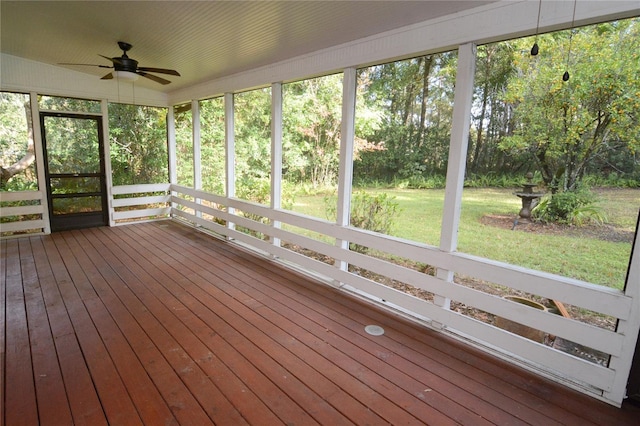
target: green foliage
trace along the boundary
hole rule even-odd
[[[354,163],[354,181],[359,182],[391,182],[398,180],[410,182],[410,186],[421,187],[430,186],[422,181],[436,175],[444,175],[446,171],[453,101],[453,92],[455,80],[456,52],[444,52],[365,68],[358,70],[357,105],[361,105],[371,112],[367,114],[356,109],[356,137],[359,147]],[[369,126],[362,122],[366,119],[371,120]]]
[[[639,170],[637,176],[622,174],[612,172],[605,175],[599,174],[588,174],[583,179],[583,185],[586,187],[598,187],[621,188],[640,188],[640,172]]]
[[[640,75],[638,68],[640,55],[640,19],[631,19],[539,36],[540,54],[535,57],[524,55],[515,58],[514,64],[518,72],[518,77],[510,80],[505,99],[513,108],[512,132],[500,140],[500,147],[513,155],[520,155],[532,162],[541,173],[546,185],[554,192],[576,189],[588,171],[599,165],[599,172],[607,173],[615,170],[632,172],[638,166],[631,160],[640,147]],[[515,43],[523,49],[532,43],[532,39],[521,39]],[[561,77],[567,67],[571,75],[569,81],[564,82]],[[570,58],[568,49],[572,44]]]
[[[470,174],[465,179],[464,187],[481,188],[485,188],[489,187],[498,188],[512,188],[521,187],[525,179],[521,176],[515,174],[486,172],[482,174]]]
[[[221,194],[225,193],[226,171],[225,146],[224,97],[219,97],[200,101],[200,124],[201,146],[201,167],[202,189],[210,193]]]
[[[192,112],[189,104],[174,106],[176,147],[177,169],[177,184],[192,188],[194,185],[194,168],[193,145],[193,133]]]
[[[97,100],[92,100],[73,98],[55,96],[39,95],[38,98],[38,107],[42,110],[50,110],[74,112],[101,113],[101,102]]]
[[[532,211],[533,217],[544,222],[554,222],[578,225],[583,225],[590,222],[597,223],[603,223],[607,220],[601,208],[594,204],[597,200],[596,195],[589,191],[580,189],[578,190],[558,192],[545,197],[540,202]]]
[[[108,107],[109,119],[109,137],[112,173],[113,185],[125,185],[168,182],[168,158],[166,120],[167,108],[160,108],[122,104],[110,103]]]
[[[376,195],[369,194],[364,191],[359,191],[353,195],[351,206],[351,216],[350,221],[352,226],[363,229],[385,234],[390,234],[393,225],[395,216],[398,212],[398,204],[395,200],[395,196],[390,196],[386,193],[380,193]]]
[[[29,140],[27,116],[30,112],[30,100],[29,95],[16,93],[0,92],[0,167],[8,168],[25,156],[29,149]],[[0,190],[5,191],[38,190],[35,160],[29,167],[5,181],[4,177],[0,179]]]
[[[355,227],[380,233],[389,235],[396,220],[396,216],[399,212],[399,205],[395,200],[396,196],[391,196],[383,192],[376,195],[370,194],[364,191],[359,191],[353,194],[351,201],[351,207],[350,224]],[[336,198],[325,196],[325,206],[327,218],[336,218]],[[357,244],[350,244],[350,249],[362,253],[368,252],[368,248]]]
[[[270,199],[269,183],[271,167],[270,110],[271,88],[264,88],[241,93],[234,95],[235,147],[235,153],[236,195],[263,204],[268,204]]]
[[[340,134],[341,126],[342,74],[337,74],[294,82],[283,85],[283,174],[286,180],[293,182],[309,182],[314,188],[331,187],[335,188],[338,175]]]

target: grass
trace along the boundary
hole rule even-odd
[[[466,188],[463,193],[461,219],[458,237],[458,251],[480,256],[525,267],[557,274],[619,289],[623,289],[631,250],[631,243],[604,241],[595,237],[559,231],[552,232],[529,232],[482,224],[481,219],[486,215],[511,216],[515,219],[521,205],[520,200],[512,194],[513,190],[488,188]],[[369,189],[371,193],[385,192],[394,197],[400,208],[392,235],[437,246],[439,245],[444,201],[444,190],[436,189],[423,190],[405,189]],[[609,225],[628,232],[634,231],[640,204],[640,190],[636,189],[599,190],[600,205],[606,212]],[[311,195],[296,197],[294,210],[326,219],[324,197]]]

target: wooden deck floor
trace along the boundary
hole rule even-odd
[[[187,227],[166,221],[113,228],[100,228],[2,241],[1,294],[2,318],[2,418],[7,426],[20,425],[114,424],[255,425],[434,424],[638,425],[640,410],[628,405],[619,410],[518,369],[437,333],[370,306]],[[370,336],[363,331],[369,323],[384,327],[384,336]]]

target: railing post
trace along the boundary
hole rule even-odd
[[[38,188],[41,194],[40,201],[43,211],[42,215],[43,221],[43,230],[45,234],[50,234],[51,232],[49,212],[45,172],[44,162],[45,163],[41,129],[39,114],[38,95],[34,92],[30,92],[30,112],[32,119],[32,129],[36,160],[36,169],[38,184]]]
[[[456,250],[461,207],[461,202],[464,180],[468,142],[474,82],[476,47],[473,43],[459,45],[451,134],[449,153],[447,168],[446,185],[440,243],[440,250],[447,252],[452,252]],[[434,304],[446,309],[450,309],[450,299],[441,295],[434,295]],[[436,276],[444,281],[452,282],[454,277],[454,271],[438,269]],[[442,324],[433,324],[437,326]]]
[[[342,113],[341,128],[340,154],[337,211],[336,223],[340,226],[349,226],[350,220],[350,212],[353,172],[353,153],[355,130],[356,75],[356,68],[351,67],[344,70],[343,75]],[[350,242],[340,239],[336,239],[336,245],[344,249],[348,249]],[[342,270],[347,270],[348,264],[344,260],[336,259],[336,266]]]
[[[113,201],[114,197],[112,189],[113,189],[113,176],[111,162],[110,150],[109,127],[108,102],[105,98],[101,102],[101,116],[103,136],[104,145],[103,146],[104,155],[105,175],[109,219],[109,226],[115,226],[116,222],[114,218],[115,209],[113,205]]]
[[[173,191],[171,185],[177,185],[177,158],[176,143],[175,120],[175,106],[169,106],[167,113],[167,132],[168,146],[169,168],[169,181],[170,185],[169,190],[169,196],[173,195]],[[176,207],[176,203],[172,202],[170,204],[172,210]],[[172,212],[170,216],[174,216]]]
[[[226,170],[226,181],[225,194],[227,198],[235,197],[235,144],[234,109],[234,93],[225,93],[224,96],[225,120],[225,142],[226,160],[225,164]],[[235,229],[235,223],[228,221],[227,224],[227,228],[232,230]],[[227,205],[227,212],[231,215],[235,214],[235,209]]]
[[[198,190],[202,190],[202,179],[201,156],[201,139],[200,116],[199,102],[196,100],[191,100],[192,124],[193,153],[194,177],[194,189]],[[202,214],[201,210],[195,211],[196,217],[201,218]],[[195,198],[195,203],[199,205],[203,201],[199,198]]]
[[[625,295],[630,297],[634,300],[631,304],[631,312],[627,320],[619,320],[616,329],[616,333],[624,335],[623,352],[619,357],[611,356],[608,367],[615,372],[611,390],[605,391],[602,395],[608,400],[613,401],[620,405],[626,396],[627,386],[635,351],[636,346],[640,331],[640,212],[639,210],[636,225],[636,230],[635,239],[633,243],[628,272],[624,291]]]
[[[282,98],[282,83],[273,83],[271,90],[272,99],[271,100],[271,183],[270,206],[272,210],[281,208],[282,203],[281,199],[282,195]],[[281,222],[276,220],[271,220],[271,226],[274,228],[281,228]],[[280,246],[280,239],[271,235],[271,241],[273,245]]]

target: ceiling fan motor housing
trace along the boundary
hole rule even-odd
[[[114,71],[126,71],[136,73],[138,65],[138,61],[135,60],[128,57],[127,52],[132,48],[132,44],[122,41],[118,41],[119,48],[123,51],[123,55],[120,57],[116,57],[112,58],[114,66]]]
[[[113,60],[114,69],[117,71],[127,71],[135,73],[139,62],[126,56],[126,54],[121,57],[114,57]]]

